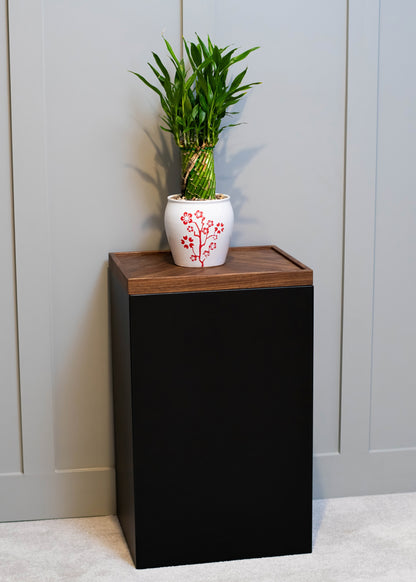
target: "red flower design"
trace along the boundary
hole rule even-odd
[[[203,268],[206,259],[217,247],[217,243],[215,242],[224,231],[224,225],[221,221],[215,224],[213,220],[207,220],[204,214],[201,210],[196,210],[194,214],[186,212],[181,216],[181,221],[187,227],[186,231],[194,236],[183,235],[181,242],[185,249],[191,249],[192,253],[189,258],[193,262],[199,261]]]
[[[184,225],[186,225],[192,222],[192,213],[188,213],[186,212],[182,215],[181,219]]]
[[[190,237],[189,236],[189,240],[187,235],[184,235],[182,239],[181,238],[181,243],[184,247],[185,249],[192,248],[194,245],[193,239]]]

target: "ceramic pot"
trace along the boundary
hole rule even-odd
[[[222,265],[226,259],[233,227],[234,217],[229,195],[220,195],[223,197],[210,200],[187,200],[179,198],[178,195],[170,195],[168,201],[165,212],[165,230],[175,265],[186,267],[206,267]]]

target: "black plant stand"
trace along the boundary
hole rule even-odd
[[[195,269],[174,266],[169,252],[110,254],[111,303],[117,491],[117,513],[136,567],[145,568],[311,552],[312,522],[312,438],[313,300],[312,271],[275,247],[231,248],[225,266]]]

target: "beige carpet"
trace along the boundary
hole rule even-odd
[[[154,569],[136,571],[133,565],[115,516],[0,524],[0,582],[54,582],[58,581],[107,582],[304,582],[416,582],[416,493],[314,501],[314,549],[312,554]]]

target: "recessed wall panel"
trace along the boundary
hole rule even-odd
[[[17,339],[15,288],[14,241],[13,218],[13,198],[11,174],[11,130],[10,123],[8,41],[7,16],[6,4],[5,0],[0,0],[0,160],[0,256],[1,274],[0,297],[0,474],[21,472],[20,417],[19,386],[18,375]]]
[[[147,2],[71,1],[58,2],[46,0],[44,4],[45,124],[48,193],[50,202],[53,366],[56,468],[63,469],[112,466],[112,398],[110,377],[107,280],[108,251],[154,249],[166,244],[162,234],[162,212],[167,194],[177,191],[175,164],[169,136],[159,130],[160,105],[158,99],[129,70],[139,71],[147,76],[152,74],[147,65],[152,49],[160,53],[164,46],[162,34],[167,36],[177,51],[180,41],[180,2],[167,0]],[[167,349],[161,336],[160,351]]]
[[[409,0],[397,3],[381,2],[380,23],[377,188],[376,211],[374,316],[371,439],[370,445],[372,449],[395,449],[416,447],[416,378],[414,365],[416,352],[416,174],[415,170],[416,148],[416,82],[414,72],[416,68],[416,43],[413,24],[416,18],[416,5]]]
[[[271,2],[267,0],[252,2],[227,1],[195,2],[184,0],[184,36],[192,39],[196,30],[203,35],[210,34],[212,40],[221,46],[231,45],[243,49],[260,46],[236,71],[248,66],[247,82],[262,81],[261,85],[255,86],[236,109],[241,113],[234,118],[244,125],[225,130],[216,149],[217,184],[219,191],[231,194],[235,215],[233,245],[262,244],[272,243],[288,250],[314,269],[315,299],[315,453],[338,452],[339,446],[340,359],[343,215],[344,128],[345,120],[346,10],[345,1],[321,0],[317,3],[304,0]]]

